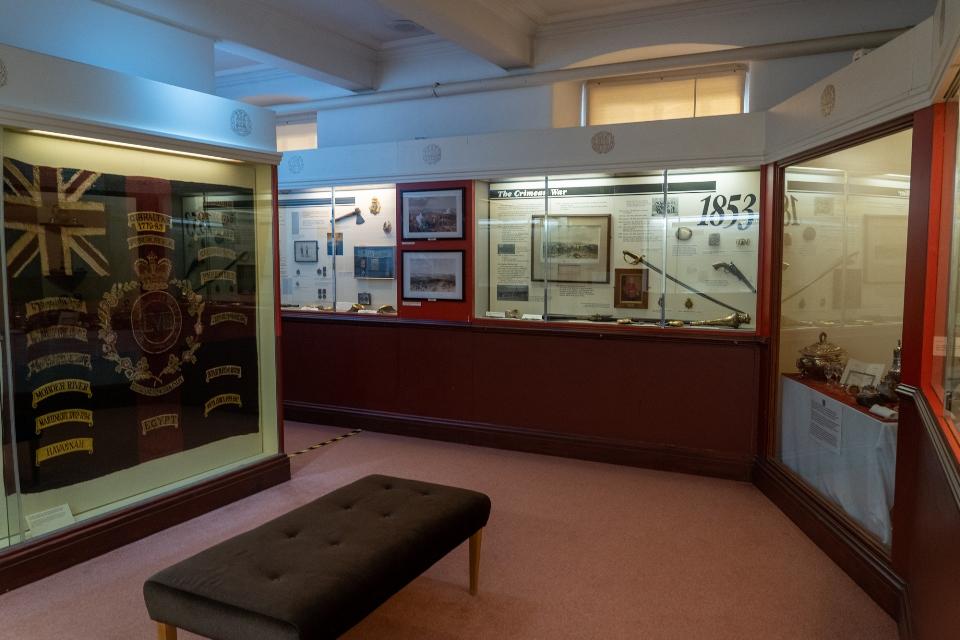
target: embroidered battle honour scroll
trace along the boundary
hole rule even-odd
[[[2,160],[7,282],[13,360],[14,414],[22,491],[37,492],[74,484],[231,437],[259,431],[256,316],[254,212],[252,190],[240,187],[101,173],[85,169],[44,166],[9,157]]]

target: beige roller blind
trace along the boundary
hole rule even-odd
[[[587,83],[587,124],[596,125],[742,113],[743,107],[743,98],[745,79],[745,69],[739,66],[705,70],[700,74],[689,71],[671,76],[664,75],[606,79]]]

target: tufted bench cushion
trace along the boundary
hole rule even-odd
[[[475,591],[475,572],[479,557],[479,533],[488,520],[491,505],[487,495],[458,488],[379,475],[365,477],[252,530],[221,543],[155,574],[144,584],[144,595],[150,618],[160,623],[160,638],[176,638],[176,627],[218,640],[253,640],[335,638],[342,634],[465,540],[471,539],[471,591]]]

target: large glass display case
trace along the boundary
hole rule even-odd
[[[351,187],[314,189],[282,193],[280,199],[280,276],[283,307],[292,309],[368,314],[393,315],[397,313],[397,273],[396,190],[393,185],[368,185]]]
[[[890,544],[896,451],[897,401],[903,310],[912,131],[906,130],[784,168],[783,180],[782,282],[779,346],[779,429],[778,454],[784,464],[882,543]]]
[[[624,176],[599,175],[530,177],[490,182],[478,197],[476,257],[476,317],[545,321],[753,330],[755,326],[760,218],[760,178],[758,170],[671,170]]]
[[[0,131],[0,154],[3,166],[2,230],[3,278],[3,434],[2,478],[5,500],[0,507],[0,545],[16,544],[278,453],[271,170],[270,166],[7,129]]]

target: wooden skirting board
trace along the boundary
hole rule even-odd
[[[19,587],[100,555],[278,484],[290,479],[290,459],[283,453],[213,479],[138,504],[59,533],[13,547],[0,554],[0,593]]]
[[[717,477],[749,482],[754,461],[752,456],[708,450],[690,449],[657,444],[522,429],[504,426],[408,415],[287,400],[284,404],[285,419],[415,437],[512,450]]]
[[[777,463],[761,459],[754,467],[753,483],[776,505],[816,544],[890,615],[899,621],[903,605],[905,584],[893,569],[888,557],[879,547],[869,544],[865,533],[851,525],[850,521],[830,508],[808,488]]]

